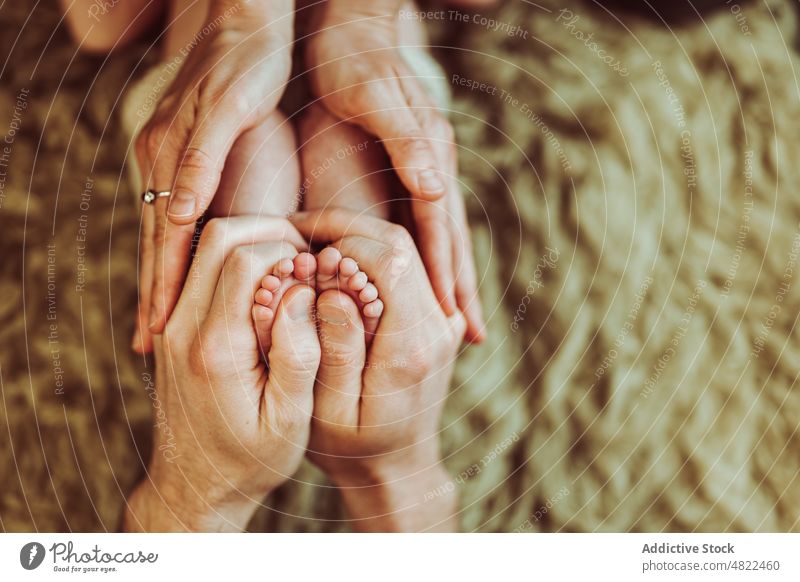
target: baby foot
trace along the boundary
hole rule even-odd
[[[317,255],[316,276],[317,294],[321,295],[324,291],[334,289],[347,293],[354,301],[363,317],[364,329],[368,339],[375,333],[384,305],[379,297],[377,288],[369,282],[367,274],[360,270],[355,260],[349,257],[343,257],[339,250],[333,247],[326,247]]]
[[[263,276],[260,287],[255,293],[252,313],[255,329],[262,355],[266,360],[271,344],[271,335],[272,327],[279,304],[285,292],[293,286],[303,284],[308,285],[313,282],[317,267],[315,257],[308,253],[300,253],[293,259],[282,259],[273,269],[273,273]]]

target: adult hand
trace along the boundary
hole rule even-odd
[[[411,236],[401,227],[370,217],[338,209],[294,215],[293,221],[302,234],[317,242],[333,241],[343,254],[354,258],[376,286],[385,308],[373,341],[367,352],[358,308],[346,294],[335,290],[323,292],[316,303],[322,355],[315,391],[315,399],[309,455],[341,487],[346,504],[361,529],[395,530],[454,529],[455,495],[446,495],[423,507],[424,494],[449,482],[440,461],[439,424],[458,348],[464,336],[465,320],[458,312],[448,318],[438,304]]]
[[[292,475],[305,455],[313,402],[313,386],[321,353],[313,315],[315,293],[309,286],[296,286],[286,293],[279,306],[272,332],[274,341],[268,355],[269,371],[261,358],[251,316],[254,295],[262,278],[280,259],[293,257],[305,242],[284,219],[243,217],[211,221],[203,232],[187,283],[163,334],[155,339],[156,371],[153,398],[157,411],[153,453],[145,479],[132,494],[125,518],[125,529],[152,531],[210,531],[243,529],[264,496]]]
[[[140,304],[134,348],[143,353],[151,349],[151,333],[160,333],[176,302],[185,279],[196,221],[208,207],[217,189],[228,153],[239,135],[263,122],[275,108],[284,90],[291,68],[291,47],[293,31],[293,2],[287,0],[265,3],[234,3],[228,0],[213,0],[206,27],[191,41],[195,44],[176,77],[137,138],[136,153],[145,187],[157,190],[171,190],[171,196],[144,207],[140,264]]]
[[[309,39],[306,55],[313,90],[330,112],[341,119],[358,125],[381,140],[401,181],[412,197],[411,204],[420,251],[436,294],[446,314],[452,315],[457,306],[464,314],[468,323],[467,339],[477,342],[484,338],[483,323],[464,205],[458,181],[457,153],[452,126],[440,112],[400,53],[398,12],[403,3],[398,0],[329,0],[318,8],[323,13],[313,37]]]

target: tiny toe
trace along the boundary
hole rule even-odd
[[[265,288],[260,288],[255,294],[255,301],[259,304],[263,306],[269,306],[273,299],[273,293]]]
[[[379,299],[375,300],[365,305],[362,312],[365,317],[370,318],[376,318],[380,317],[382,313],[384,308],[384,303]]]
[[[342,260],[342,256],[339,250],[333,247],[327,247],[318,254],[318,271],[320,275],[327,276],[332,276],[336,274],[337,268]]]
[[[280,286],[280,280],[277,276],[273,275],[268,275],[263,277],[261,281],[261,286],[266,290],[272,293],[276,292]]]
[[[367,283],[365,287],[360,291],[359,296],[359,300],[363,303],[369,303],[375,301],[378,297],[378,291],[376,287],[371,283]]]
[[[350,278],[348,282],[348,286],[350,290],[356,291],[360,291],[365,288],[368,282],[368,278],[365,272],[358,272]]]
[[[273,318],[274,314],[273,310],[271,308],[260,305],[255,305],[253,309],[253,318],[258,322],[265,322],[269,321]]]
[[[358,273],[358,265],[355,260],[349,257],[344,257],[339,264],[339,271],[342,276],[346,278],[351,277],[357,273]]]
[[[307,281],[315,275],[317,267],[316,258],[308,252],[298,253],[293,262],[294,268],[294,275],[300,280]]]
[[[275,275],[279,277],[284,277],[288,276],[292,274],[294,270],[294,262],[290,259],[283,259],[275,266]]]

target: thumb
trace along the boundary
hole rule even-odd
[[[178,162],[178,168],[168,210],[168,217],[173,224],[192,224],[204,213],[210,204],[219,185],[225,161],[232,147],[235,138],[240,130],[238,121],[216,117],[207,120],[193,135]]]
[[[313,289],[304,285],[298,285],[288,290],[279,304],[272,332],[272,346],[268,354],[269,374],[264,399],[268,406],[272,404],[277,409],[285,409],[285,405],[293,405],[303,411],[310,411],[313,404],[313,390],[321,355],[321,351],[314,318],[315,294]],[[293,416],[299,411],[295,410]]]

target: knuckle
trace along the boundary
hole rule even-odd
[[[409,271],[411,267],[411,254],[405,248],[394,246],[388,246],[380,254],[376,262],[377,273],[380,278],[390,283],[406,275]]]
[[[166,142],[168,135],[168,127],[160,123],[155,123],[147,128],[144,132],[144,147],[148,154],[154,157],[158,154]]]
[[[224,218],[213,218],[204,227],[200,239],[200,245],[205,246],[210,246],[215,247],[220,245],[224,241],[228,231],[228,219]]]
[[[398,150],[406,157],[410,158],[418,156],[425,156],[426,160],[429,156],[430,146],[427,140],[422,137],[417,130],[412,130],[405,132],[405,138],[398,140],[397,145]]]
[[[215,163],[211,156],[199,148],[190,146],[186,150],[183,155],[180,162],[182,168],[198,169],[203,170],[215,167]]]
[[[255,251],[252,245],[242,245],[233,249],[226,261],[226,265],[233,273],[245,275],[250,273],[254,270],[256,256]]]
[[[221,175],[221,169],[213,158],[201,149],[194,147],[188,147],[181,158],[175,188],[190,192],[200,197],[202,206],[213,197],[216,183]]]
[[[392,247],[409,250],[413,247],[414,243],[412,236],[406,228],[400,225],[394,224],[386,225],[385,236],[385,240],[386,244]]]
[[[431,133],[436,139],[447,143],[451,143],[455,141],[455,133],[452,125],[443,117],[437,113],[433,115],[431,122]]]
[[[420,382],[426,379],[434,369],[438,360],[435,346],[427,346],[417,345],[409,349],[408,356],[408,360],[411,364],[409,368],[409,371],[416,381]]]
[[[244,92],[236,90],[228,90],[218,99],[219,107],[225,111],[234,115],[239,118],[243,118],[250,115],[252,107]]]
[[[308,425],[309,420],[308,415],[300,411],[295,403],[281,399],[273,399],[272,405],[267,407],[267,424],[273,432],[279,435],[290,435],[302,430]]]

